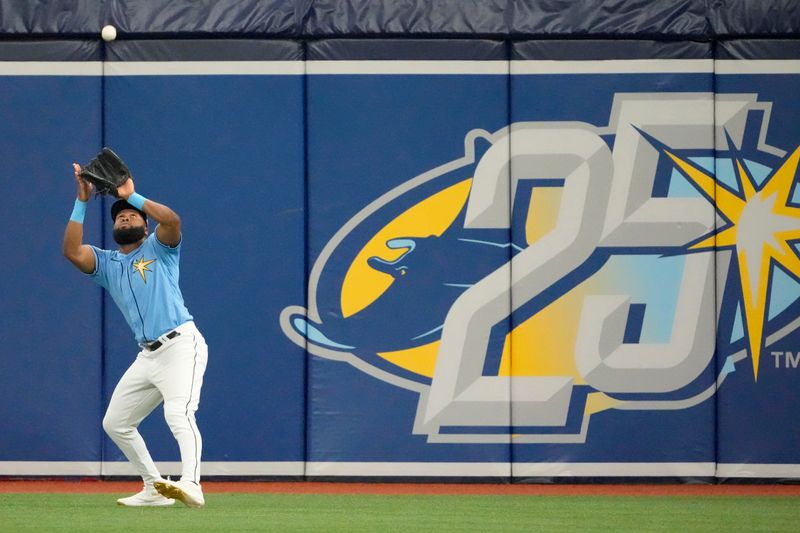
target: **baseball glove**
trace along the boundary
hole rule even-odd
[[[81,169],[80,176],[94,185],[97,194],[118,197],[117,188],[127,181],[131,176],[129,169],[117,154],[105,146],[101,152],[84,167]]]

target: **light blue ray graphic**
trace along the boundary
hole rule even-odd
[[[770,173],[771,173],[772,169],[766,166],[759,163],[748,160],[744,160],[744,163],[758,185],[761,186]]]
[[[408,248],[412,252],[416,246],[416,242],[413,239],[395,238],[387,241],[386,246],[391,249],[395,249]]]
[[[517,251],[522,251],[522,248],[512,243],[498,243],[489,241],[472,239],[462,238],[457,239],[462,242],[468,242],[487,245],[500,248],[508,248],[510,247]]]
[[[768,319],[772,319],[794,302],[800,297],[800,284],[781,269],[776,267],[773,273],[772,284],[769,303]]]
[[[716,159],[712,157],[695,157],[690,159],[709,173],[713,175],[715,171],[715,164],[721,159]]]
[[[731,334],[731,342],[736,341],[744,337],[744,329],[742,316],[741,307],[737,305],[737,309],[735,318]]]
[[[654,255],[643,255],[639,256],[613,256],[597,275],[597,286],[602,288],[597,290],[597,294],[622,294],[630,296],[632,303],[645,303],[646,307],[639,343],[665,343],[671,339],[675,316],[675,312],[685,260],[684,256],[665,257]]]
[[[681,198],[696,197],[700,195],[700,194],[677,169],[673,169],[671,173],[668,193],[668,197],[673,198]]]
[[[669,190],[666,195],[671,198],[695,198],[700,196],[700,192],[675,168],[669,178]],[[691,157],[688,159],[710,174],[714,175],[714,157]],[[730,164],[730,160],[726,159],[717,159],[717,164],[721,161],[727,161],[732,172],[733,168]],[[736,180],[734,177],[733,183],[735,187]]]
[[[391,249],[407,249],[407,251],[393,261],[388,261],[376,256],[369,258],[371,260],[384,265],[391,266],[399,264],[410,254],[414,251],[417,245],[415,241],[411,239],[401,238],[395,238],[387,241],[386,246]]]
[[[443,325],[441,325],[431,330],[412,338],[412,340],[417,340],[424,337],[432,334],[439,331],[439,330],[443,329]]]
[[[640,340],[643,343],[660,343],[667,342],[671,339],[675,316],[675,310],[685,261],[685,257],[648,257],[646,261],[646,271],[651,277],[647,279],[638,278],[638,283],[634,284],[640,300],[648,304],[648,310],[645,314]]]
[[[726,375],[735,372],[735,364],[732,356],[727,357],[723,367],[721,370],[721,375]]]
[[[326,336],[317,328],[302,317],[295,317],[292,321],[293,327],[300,333],[310,341],[318,345],[332,348],[345,349],[354,349],[354,346],[343,345],[334,341],[333,341]]]
[[[727,186],[733,190],[738,190],[738,184],[732,160],[725,158],[718,158],[714,161],[716,162],[715,176],[717,181]]]

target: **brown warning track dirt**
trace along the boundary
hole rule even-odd
[[[560,484],[496,484],[372,483],[302,482],[221,482],[210,481],[203,483],[204,493],[269,493],[292,494],[369,494],[388,495],[409,494],[470,495],[546,495],[563,496],[598,495],[621,496],[741,496],[745,497],[766,496],[800,497],[800,485],[727,485],[669,484],[641,485],[637,484],[582,484],[578,485]],[[58,480],[8,481],[0,480],[0,493],[126,493],[140,490],[141,482],[88,480],[72,481]]]

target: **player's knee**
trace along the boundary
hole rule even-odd
[[[102,422],[102,426],[105,432],[112,438],[124,436],[132,430],[133,428],[126,426],[121,418],[116,416],[112,413],[106,413]]]
[[[103,419],[102,426],[104,430],[108,435],[112,437],[116,436],[119,432],[119,427],[118,420],[112,416],[107,413]]]
[[[185,404],[173,407],[165,405],[164,412],[165,419],[168,425],[173,431],[187,427],[194,423],[194,411],[190,410],[187,410]]]

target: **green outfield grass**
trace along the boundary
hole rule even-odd
[[[99,494],[0,494],[0,532],[32,531],[147,531],[157,533],[177,531],[335,531],[362,532],[427,531],[436,533],[450,531],[639,531],[770,531],[800,531],[800,499],[779,497],[751,498],[737,497],[523,496],[514,495],[480,496],[428,495],[424,496],[245,494],[208,494],[206,508],[189,510],[178,503],[172,508],[121,508],[114,503],[119,495]]]

